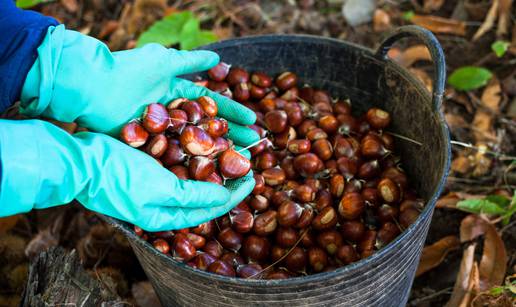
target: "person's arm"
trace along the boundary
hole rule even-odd
[[[16,101],[19,100],[22,87],[25,81],[27,74],[37,58],[37,49],[43,40],[47,32],[48,27],[58,25],[58,22],[54,19],[37,13],[32,11],[26,11],[18,9],[14,4],[13,0],[0,0],[0,108],[0,114],[8,108]]]

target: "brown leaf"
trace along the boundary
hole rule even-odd
[[[508,31],[508,28],[510,20],[511,9],[513,0],[500,0],[499,7],[499,16],[497,30],[497,35],[498,37],[502,37],[506,35]]]
[[[460,155],[453,159],[453,160],[451,164],[451,170],[456,173],[463,174],[463,175],[468,173],[471,169],[472,168],[472,164],[469,158],[461,155]]]
[[[114,20],[108,20],[108,21],[104,23],[99,34],[98,33],[97,38],[102,40],[106,38],[114,32],[116,31],[119,26],[119,22]]]
[[[480,275],[480,290],[485,291],[495,286],[499,286],[503,283],[505,274],[507,269],[507,256],[504,243],[500,235],[497,231],[494,225],[484,222],[484,225],[486,230],[484,242],[484,247],[479,269]]]
[[[475,140],[478,142],[482,142],[494,139],[496,139],[495,131],[494,130],[493,123],[494,119],[491,113],[487,111],[482,109],[478,109],[475,114],[474,118],[471,125],[473,129]]]
[[[491,171],[493,160],[491,157],[485,154],[484,150],[487,150],[487,146],[483,144],[477,144],[477,148],[479,148],[479,149],[475,154],[473,157],[473,161],[474,167],[472,174],[472,176],[477,177],[481,177],[485,175]]]
[[[436,204],[436,208],[441,208],[456,209],[456,206],[457,202],[461,200],[461,199],[456,193],[452,192],[444,196],[439,199]]]
[[[492,78],[488,85],[484,90],[481,97],[482,106],[494,113],[497,114],[500,112],[499,107],[502,93],[501,88],[500,81],[496,78]]]
[[[468,215],[461,223],[461,242],[472,240],[480,236],[485,234],[483,254],[481,260],[479,268],[480,276],[480,290],[485,291],[495,286],[501,285],[504,280],[505,273],[507,269],[507,257],[505,245],[495,227],[495,226],[476,215]]]
[[[449,19],[431,15],[414,15],[411,20],[415,24],[423,27],[435,33],[452,34],[463,36],[465,36],[466,32],[466,22],[452,19]]]
[[[446,307],[451,307],[462,306],[465,302],[467,306],[472,297],[468,294],[468,290],[470,287],[470,281],[473,274],[474,259],[476,244],[470,244],[463,253],[459,272],[457,275],[452,294],[449,301],[447,302]],[[478,272],[478,266],[474,265],[476,266]]]
[[[389,14],[383,10],[381,9],[376,9],[373,16],[373,30],[376,32],[382,32],[387,30],[392,27],[391,23],[391,19]]]
[[[8,231],[14,227],[18,221],[20,219],[21,215],[15,215],[11,216],[0,218],[0,234],[4,233]]]
[[[493,0],[493,2],[484,21],[477,31],[474,35],[472,40],[474,41],[481,37],[483,35],[492,28],[496,19],[498,15],[498,12],[499,0]]]
[[[423,8],[424,12],[428,12],[435,11],[439,10],[444,3],[446,1],[442,0],[425,0],[424,3]]]
[[[416,62],[421,60],[430,61],[431,61],[431,56],[429,52],[427,47],[423,45],[416,45],[406,49],[397,57],[396,61],[401,65],[405,67],[408,67],[412,65]]]
[[[73,13],[77,12],[79,6],[77,2],[77,0],[62,0],[60,1],[63,6],[68,12]]]
[[[408,70],[420,80],[425,86],[429,92],[432,92],[433,85],[431,77],[423,70],[418,68],[414,68],[412,67],[408,69]]]
[[[422,254],[416,274],[416,277],[438,266],[445,258],[447,254],[451,251],[456,249],[460,246],[460,242],[458,237],[451,235],[443,238],[431,245],[424,248]]]
[[[469,125],[462,116],[450,112],[446,112],[448,113],[445,113],[445,119],[450,129],[453,130],[459,128],[464,128],[469,126]]]

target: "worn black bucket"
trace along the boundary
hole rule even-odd
[[[450,158],[449,134],[440,109],[445,79],[445,66],[443,52],[437,40],[429,31],[413,26],[399,28],[381,46],[377,52],[339,40],[310,36],[277,35],[249,37],[225,41],[209,45],[202,48],[216,51],[224,61],[254,71],[258,70],[273,74],[288,70],[297,73],[301,81],[327,90],[335,97],[350,97],[354,110],[361,113],[371,106],[378,106],[387,110],[393,115],[392,131],[417,141],[423,145],[398,139],[396,145],[401,151],[403,164],[417,190],[426,200],[426,207],[416,222],[394,241],[372,256],[334,271],[284,280],[254,280],[230,278],[196,270],[156,251],[151,245],[135,235],[128,224],[109,218],[105,218],[126,235],[164,306],[304,306],[402,306],[406,304],[420,255],[428,230],[437,197],[441,191],[449,168]],[[394,42],[406,36],[416,37],[428,47],[434,62],[434,92],[431,96],[423,85],[405,70],[387,58],[386,53]]]

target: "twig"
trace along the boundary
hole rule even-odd
[[[411,142],[420,146],[423,146],[423,143],[420,142],[412,139],[408,137],[392,132],[388,131],[385,132],[395,137]]]
[[[453,145],[455,145],[463,147],[472,149],[481,153],[493,155],[494,156],[501,160],[516,160],[516,156],[511,156],[487,150],[486,149],[477,147],[469,143],[460,142],[460,141],[451,140],[450,143]]]

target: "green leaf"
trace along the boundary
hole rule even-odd
[[[217,39],[216,35],[209,31],[201,31],[199,21],[190,11],[185,11],[170,15],[155,23],[145,32],[138,38],[137,47],[143,46],[148,43],[158,43],[166,46],[170,46],[175,44],[179,44],[181,49],[192,49],[202,45],[216,41]]]
[[[492,78],[492,73],[488,70],[484,68],[480,67],[470,66],[466,66],[458,69],[454,71],[448,79],[448,83],[458,90],[464,90],[464,91],[476,89],[486,85],[488,81]]]
[[[415,12],[411,10],[409,11],[407,11],[402,14],[402,18],[407,21],[411,21],[413,18],[415,14]]]
[[[499,41],[495,41],[491,46],[491,48],[494,52],[499,58],[503,57],[507,50],[510,45],[510,43],[506,41],[505,41],[497,40]]]
[[[500,286],[496,286],[498,287],[494,287],[490,289],[490,294],[494,296],[498,296],[502,294],[504,292],[505,288]]]
[[[470,199],[468,200],[464,200],[457,203],[457,208],[464,211],[478,214],[483,213],[491,215],[501,215],[506,213],[506,210],[495,203],[485,199]]]
[[[489,195],[485,197],[485,200],[492,202],[505,209],[508,207],[511,201],[505,197],[500,195]]]
[[[54,0],[16,0],[16,5],[17,7],[25,9],[25,8],[29,8],[41,3],[51,2]]]

